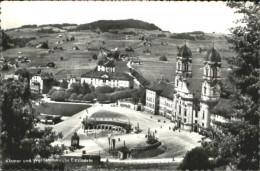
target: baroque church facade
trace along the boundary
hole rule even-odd
[[[174,84],[168,83],[163,79],[157,80],[151,83],[146,89],[146,104],[145,111],[155,114],[160,114],[169,118],[173,122],[175,126],[181,129],[198,132],[198,131],[209,128],[210,124],[210,120],[211,110],[219,101],[220,97],[220,89],[221,67],[221,56],[219,52],[213,46],[207,53],[204,59],[203,75],[201,89],[201,96],[199,100],[194,98],[194,93],[190,84],[192,77],[192,53],[186,44],[179,49],[176,60],[176,64],[175,77]],[[162,101],[163,98],[168,100]],[[166,91],[168,93],[162,93]],[[163,110],[167,108],[167,110]],[[167,112],[160,112],[165,111]]]

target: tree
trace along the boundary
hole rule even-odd
[[[6,87],[3,93],[1,92],[2,97],[1,98],[2,126],[1,139],[2,141],[1,146],[2,152],[2,156],[4,160],[8,159],[24,161],[22,160],[33,160],[36,156],[41,155],[40,150],[44,148],[46,153],[50,154],[44,157],[48,158],[52,155],[59,155],[63,153],[64,148],[60,148],[57,146],[52,146],[51,143],[55,141],[57,137],[55,133],[49,127],[49,131],[42,131],[35,127],[35,111],[32,104],[30,99],[26,101],[22,98],[24,91],[24,87],[22,82],[3,83]],[[0,91],[3,89],[1,87]]]
[[[232,85],[231,87],[222,87],[229,92],[225,95],[234,101],[234,105],[228,106],[235,111],[231,116],[234,120],[228,123],[215,123],[222,128],[224,134],[217,134],[214,140],[205,147],[206,148],[216,148],[218,158],[226,163],[230,163],[235,166],[239,170],[259,170],[259,157],[258,153],[259,151],[258,147],[259,143],[259,114],[260,116],[259,97],[260,74],[259,65],[259,48],[260,40],[259,31],[260,25],[259,21],[260,17],[260,6],[251,2],[235,2],[231,1],[226,4],[230,7],[236,9],[236,12],[241,14],[245,17],[238,22],[244,24],[233,28],[231,30],[232,35],[226,39],[231,44],[233,49],[237,52],[235,65],[233,72],[229,75],[228,80]],[[213,147],[212,143],[215,143],[216,147]]]
[[[82,94],[86,94],[91,92],[91,91],[88,84],[86,83],[84,82],[86,81],[84,81],[80,89],[80,93]]]
[[[50,62],[47,64],[47,68],[48,67],[54,68],[56,66],[54,62]]]
[[[92,58],[95,60],[97,60],[97,54],[94,54]]]
[[[200,147],[197,147],[193,149],[192,150],[187,152],[182,162],[179,166],[179,169],[186,170],[205,170],[210,169],[210,163],[208,159],[208,156],[204,149]]]
[[[60,84],[60,87],[67,89],[68,87],[68,83],[64,78]]]
[[[168,60],[166,56],[162,56],[158,59],[161,61],[167,61]]]
[[[49,49],[48,43],[47,42],[43,42],[41,45],[41,48],[45,49]]]
[[[78,94],[80,94],[80,91],[82,87],[80,83],[72,83],[71,86],[72,92]]]

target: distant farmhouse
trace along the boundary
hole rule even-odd
[[[193,91],[190,85],[190,80],[192,77],[192,53],[190,49],[185,45],[180,48],[178,53],[176,62],[175,83],[173,84],[169,83],[162,78],[153,82],[146,87],[146,103],[145,110],[150,113],[163,115],[171,119],[175,123],[176,127],[187,130],[197,132],[209,128],[210,125],[214,125],[211,120],[218,120],[222,122],[226,122],[226,118],[218,116],[217,112],[222,105],[218,103],[223,103],[223,99],[220,98],[220,84],[221,68],[221,55],[214,47],[210,50],[208,52],[204,59],[203,79],[202,86],[202,91],[200,100],[196,102]],[[215,112],[214,114],[211,112]]]
[[[115,67],[114,60],[112,59],[107,58],[104,54],[99,54],[98,57],[99,61],[96,68],[86,73],[81,75],[81,83],[85,83],[93,85],[95,87],[107,85],[113,87],[122,87],[133,88],[134,82],[134,78],[128,74],[126,73],[116,72]]]

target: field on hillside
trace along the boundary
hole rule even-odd
[[[97,60],[92,59],[93,55],[99,53],[99,48],[104,47],[108,49],[113,49],[118,48],[121,53],[127,54],[130,56],[139,56],[141,60],[141,65],[133,64],[132,66],[146,78],[147,80],[152,81],[162,76],[172,82],[174,81],[176,64],[177,48],[183,46],[186,40],[174,39],[167,37],[157,37],[153,35],[158,34],[158,30],[152,31],[136,30],[137,33],[141,33],[150,39],[151,46],[144,46],[138,35],[129,37],[128,39],[122,34],[104,33],[98,34],[92,31],[57,33],[40,33],[35,31],[31,31],[28,29],[19,29],[19,31],[10,31],[6,33],[13,37],[37,37],[28,43],[32,45],[21,48],[17,48],[9,49],[3,52],[3,56],[10,58],[18,59],[18,56],[25,56],[32,61],[27,64],[21,64],[20,68],[40,67],[46,67],[47,63],[52,61],[58,66],[54,69],[48,68],[43,68],[41,69],[57,73],[64,69],[69,70],[74,70],[78,69],[85,70],[92,69],[96,66]],[[188,47],[192,50],[193,56],[192,68],[193,76],[192,83],[195,92],[199,92],[201,88],[203,60],[206,54],[206,51],[198,52],[198,47],[208,50],[213,46],[212,40],[214,39],[214,47],[219,50],[222,55],[222,77],[225,78],[228,72],[228,65],[225,59],[235,55],[229,48],[228,45],[223,36],[211,35],[210,34],[211,40],[187,40],[186,43]],[[61,48],[62,46],[63,50],[54,50],[54,53],[48,53],[48,49],[35,48],[35,46],[44,41],[48,41],[49,47],[51,50],[55,47]],[[116,63],[116,70],[119,72],[129,72],[126,66],[126,62],[120,61]],[[125,47],[130,46],[134,47],[134,52],[125,52]],[[159,61],[159,57],[164,55],[169,59],[165,62]],[[70,41],[66,41],[66,37],[70,37],[74,36],[76,40]],[[142,52],[147,49],[151,50],[151,55],[147,55]],[[124,29],[124,31],[136,31],[133,29]],[[80,50],[73,50],[76,45]],[[97,49],[88,51],[88,48]],[[162,42],[166,44],[161,45]],[[64,74],[64,79],[66,75]]]

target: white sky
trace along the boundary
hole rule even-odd
[[[228,33],[228,28],[234,26],[233,22],[240,17],[238,14],[234,14],[232,9],[226,6],[224,2],[128,2],[105,2],[63,1],[26,1],[28,2],[20,1],[5,1],[1,3],[1,27],[4,29],[17,27],[29,24],[35,24],[39,25],[44,24],[70,23],[81,24],[92,22],[97,20],[118,19],[136,19],[145,21],[151,23],[153,23],[162,29],[173,32],[181,32],[198,31],[222,33]]]

